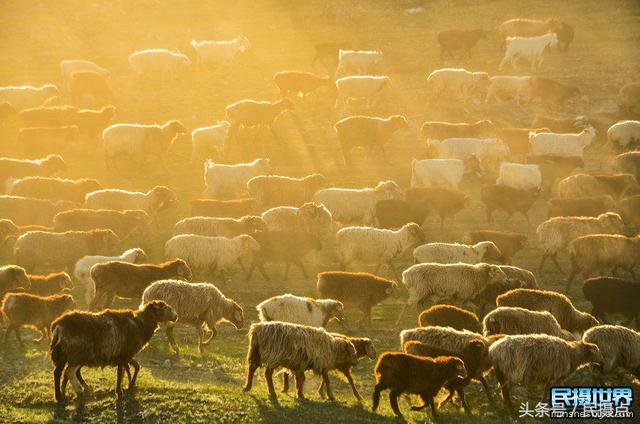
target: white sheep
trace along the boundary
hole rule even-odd
[[[519,189],[528,189],[536,187],[540,188],[542,184],[542,176],[539,165],[535,164],[523,164],[519,163],[503,162],[500,166],[499,176],[495,183],[499,185],[504,185]]]
[[[90,275],[90,270],[92,266],[98,263],[114,261],[133,263],[144,263],[147,259],[145,252],[139,248],[133,248],[127,250],[118,256],[100,256],[102,255],[84,256],[75,263],[73,274],[76,279],[84,289],[87,304],[90,304],[95,295],[95,287]]]
[[[561,328],[560,324],[550,312],[546,311],[534,311],[519,307],[498,307],[486,315],[483,320],[483,333],[485,337],[492,335],[503,334],[517,335],[518,334],[547,334],[553,336],[559,337],[565,340],[575,340],[574,335],[570,332]]]
[[[191,45],[195,51],[197,56],[197,60],[202,64],[213,65],[226,65],[232,62],[237,54],[246,51],[251,48],[251,44],[247,37],[240,35],[231,40],[216,41],[206,40],[200,41],[192,40]]]
[[[360,222],[364,224],[373,224],[375,221],[375,205],[379,200],[392,199],[403,199],[404,193],[398,185],[392,181],[382,181],[373,188],[352,189],[342,188],[329,188],[320,190],[314,194],[313,201],[324,205],[330,212],[334,220],[344,223]]]
[[[485,101],[485,105],[497,98],[510,97],[515,97],[517,106],[520,106],[520,101],[522,97],[527,97],[531,80],[531,76],[494,76],[490,78],[490,83]]]
[[[413,158],[411,164],[411,187],[442,187],[456,190],[465,173],[464,161],[457,159],[430,159],[418,160]]]
[[[554,33],[548,33],[544,35],[533,37],[507,37],[505,53],[504,57],[499,66],[500,71],[508,61],[515,69],[517,59],[524,58],[530,62],[532,70],[539,69],[542,64],[544,52],[549,48],[555,47],[558,43],[558,36]]]
[[[176,195],[172,190],[164,186],[157,186],[146,192],[134,192],[117,189],[107,189],[99,190],[89,193],[85,197],[84,207],[90,209],[110,209],[122,211],[129,210],[143,210],[153,217],[161,210],[174,204],[176,200]]]
[[[586,146],[590,145],[595,139],[596,135],[596,131],[592,126],[588,126],[579,133],[575,134],[569,133],[569,134],[545,132],[543,133],[530,132],[529,137],[530,150],[532,155],[544,155],[566,157],[576,157],[583,158],[583,152]]]
[[[415,248],[412,255],[417,263],[460,263],[475,264],[483,262],[488,262],[497,260],[501,258],[502,254],[496,245],[490,241],[483,241],[473,245],[469,245],[454,243],[444,243],[440,242],[424,244]]]
[[[195,234],[207,236],[211,236],[234,237],[241,234],[251,234],[257,231],[263,231],[267,229],[266,225],[262,218],[258,216],[245,216],[236,219],[232,218],[226,218],[202,216],[183,218],[174,225],[174,235],[181,234]]]
[[[341,78],[336,81],[337,95],[335,105],[336,109],[341,105],[347,105],[353,99],[365,99],[365,103],[367,107],[371,107],[374,103],[380,92],[385,88],[391,86],[391,79],[387,76],[373,76],[367,75],[365,76],[350,76]]]
[[[102,67],[91,61],[79,59],[73,59],[71,60],[62,60],[60,63],[60,70],[64,81],[68,82],[72,73],[78,71],[91,71],[107,77],[110,73],[108,70]]]
[[[430,103],[436,102],[444,92],[449,92],[465,102],[468,102],[475,93],[479,90],[486,89],[490,82],[489,75],[485,72],[472,72],[464,69],[446,68],[433,71],[427,78],[427,84],[430,96]]]
[[[326,235],[330,234],[333,230],[333,226],[332,215],[324,205],[310,202],[308,202],[299,207],[281,206],[269,209],[262,214],[262,218],[270,231],[291,231],[308,232],[313,234]]]
[[[227,121],[221,121],[211,126],[198,128],[192,131],[192,142],[191,161],[195,163],[198,159],[206,159],[211,158],[211,154],[215,152],[219,154],[223,152],[224,145],[224,141],[228,133],[231,124]]]
[[[314,299],[305,297],[295,296],[291,294],[284,294],[284,295],[272,297],[262,302],[255,307],[259,315],[260,321],[264,322],[269,321],[278,321],[310,326],[315,327],[325,327],[333,319],[342,320],[344,308],[342,303],[338,301],[330,299]]]
[[[366,51],[342,50],[339,50],[339,62],[335,73],[336,77],[348,74],[370,73],[376,70],[382,62],[383,58],[383,53],[380,51]]]
[[[151,49],[147,50],[139,51],[133,53],[128,57],[128,61],[135,75],[140,76],[153,73],[162,76],[184,70],[190,66],[191,62],[189,58],[180,52],[175,52],[165,49]]]
[[[440,159],[456,159],[465,160],[471,158],[476,158],[479,162],[481,170],[485,173],[497,168],[504,158],[508,156],[510,152],[509,147],[497,138],[449,138],[444,140],[431,140],[427,143],[429,148],[435,148]]]
[[[24,109],[33,108],[40,106],[48,99],[54,96],[58,96],[60,94],[58,88],[52,84],[46,84],[38,87],[32,86],[8,86],[0,87],[0,102],[7,102],[18,112]]]
[[[620,150],[631,150],[640,144],[640,121],[634,120],[624,120],[626,121],[621,121],[614,124],[607,130],[607,134],[608,142],[612,144],[616,148]]]
[[[604,360],[601,368],[597,367],[595,370],[594,376],[598,385],[605,386],[604,382],[601,374],[608,374],[616,371],[620,369],[624,370],[638,378],[638,370],[640,370],[640,334],[639,332],[621,325],[600,325],[587,330],[582,337],[583,342],[596,344],[601,352]]]
[[[237,196],[247,191],[247,182],[252,178],[261,175],[266,175],[271,173],[271,164],[269,159],[259,158],[250,163],[240,163],[231,165],[225,164],[218,164],[209,159],[204,165],[204,177],[206,188],[205,192],[208,197],[213,198],[217,198],[223,195]]]

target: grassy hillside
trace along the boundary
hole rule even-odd
[[[295,115],[283,118],[276,127],[283,140],[275,143],[267,131],[256,137],[265,142],[278,174],[297,176],[322,171],[335,186],[370,186],[383,179],[394,179],[405,188],[409,183],[411,157],[422,158],[426,151],[417,131],[423,120],[469,121],[488,118],[503,126],[527,126],[541,107],[517,108],[512,104],[462,106],[454,102],[430,105],[424,82],[430,71],[444,67],[462,67],[496,74],[501,56],[496,28],[503,20],[519,16],[538,18],[555,17],[576,26],[576,39],[567,53],[552,52],[544,61],[541,74],[579,85],[588,98],[570,102],[565,110],[552,112],[573,115],[612,109],[619,86],[640,79],[640,4],[633,0],[589,0],[560,2],[548,0],[437,0],[424,2],[425,13],[406,16],[403,11],[411,1],[356,0],[348,2],[338,0],[132,1],[34,1],[4,0],[0,5],[0,85],[60,83],[58,63],[61,59],[86,58],[112,70],[117,122],[155,123],[179,118],[190,130],[223,119],[225,105],[244,98],[275,100],[278,92],[271,78],[276,71],[292,69],[326,73],[322,68],[310,68],[315,42],[349,40],[360,49],[382,49],[385,55],[385,71],[394,83],[372,112],[357,105],[336,113],[331,92],[322,91],[296,103]],[[33,344],[31,330],[23,331],[29,341],[27,350],[19,350],[12,339],[0,355],[0,421],[29,422],[83,420],[98,422],[393,422],[385,393],[378,415],[370,412],[373,362],[363,360],[354,375],[365,404],[355,402],[345,381],[333,376],[338,402],[320,401],[315,393],[316,382],[307,380],[308,401],[300,402],[290,394],[270,402],[261,374],[250,394],[241,393],[246,349],[246,328],[238,332],[225,324],[204,355],[198,355],[192,328],[178,328],[177,339],[184,353],[179,360],[169,353],[165,335],[160,331],[140,357],[143,366],[137,391],[115,401],[115,369],[86,370],[85,377],[96,393],[85,404],[73,403],[58,408],[53,400],[51,367],[45,344]],[[127,241],[127,245],[143,247],[155,262],[163,259],[163,244],[170,236],[173,223],[187,214],[187,200],[198,197],[203,189],[201,166],[188,164],[189,137],[178,139],[167,167],[155,166],[113,174],[105,170],[100,139],[86,139],[62,152],[69,165],[68,178],[97,177],[105,186],[144,190],[160,183],[173,187],[179,192],[180,206],[163,214],[159,232]],[[189,52],[190,39],[231,39],[240,33],[250,38],[253,47],[231,66],[220,69],[196,69],[165,79],[135,80],[128,69],[127,56],[134,51],[149,48],[171,48]],[[350,169],[343,168],[332,124],[343,116],[359,112],[378,115],[403,114],[411,121],[409,130],[398,132],[387,149],[391,164],[385,164],[380,157],[360,158]],[[258,275],[248,282],[239,274],[222,290],[243,305],[249,320],[257,320],[254,305],[270,296],[286,292],[313,296],[316,281],[305,281],[295,269],[288,283],[280,282],[282,266],[267,267],[277,283],[270,287]],[[465,182],[462,187],[474,198],[473,206],[459,214],[454,225],[442,232],[436,220],[428,220],[425,230],[429,241],[459,241],[466,230],[488,228],[477,188],[486,181],[476,178]],[[440,60],[435,34],[444,29],[481,27],[492,31],[472,52],[471,58]],[[374,309],[374,330],[364,332],[351,327],[347,334],[372,336],[379,352],[398,348],[398,330],[391,328],[403,302],[402,296]],[[531,245],[519,254],[514,264],[534,270],[540,255],[533,230],[546,216],[546,194],[533,208],[531,228],[519,217],[498,216],[493,228],[527,232],[531,237]],[[443,408],[441,422],[508,421],[501,408],[491,407],[476,382],[467,390],[473,418],[450,405]],[[0,155],[23,156],[17,141],[17,122],[11,120],[0,127]],[[316,263],[306,261],[310,272],[334,269],[338,261],[330,241]],[[608,150],[600,147],[587,151],[588,166],[607,168]],[[563,290],[563,276],[550,269],[540,279],[545,288]],[[580,308],[588,308],[578,284],[569,295]],[[430,413],[410,413],[403,401],[400,408],[414,421],[430,420]],[[415,325],[415,310],[404,319],[403,329]],[[570,383],[588,384],[587,376],[581,372]],[[526,75],[528,71],[507,69],[502,74]],[[118,300],[116,306],[135,306],[135,302]],[[406,268],[411,262],[407,254],[399,264]],[[3,252],[2,263],[11,263],[9,252]],[[539,397],[539,390],[529,392],[534,403]],[[352,323],[360,316],[349,312],[348,321]],[[517,392],[518,403],[526,392]]]

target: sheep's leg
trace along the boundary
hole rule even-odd
[[[89,309],[92,310],[96,310],[97,306],[103,295],[104,294],[102,290],[100,290],[96,289],[92,300],[89,305]]]
[[[402,418],[403,418],[403,416],[400,411],[399,409],[398,402],[398,397],[400,393],[394,390],[392,390],[389,395],[389,399],[391,407],[397,417]]]
[[[332,391],[329,378],[329,374],[327,369],[323,369],[322,374],[322,379],[325,384],[328,399],[334,402],[335,398]]]
[[[124,366],[120,364],[119,364],[117,368],[117,374],[116,393],[119,399],[120,398],[121,398],[123,394],[122,387],[122,381],[124,374]]]
[[[209,329],[211,333],[211,334],[207,339],[203,341],[203,345],[205,346],[209,345],[213,338],[215,338],[217,335],[217,330],[215,327]]]
[[[8,343],[8,338],[10,334],[14,327],[13,325],[9,325],[6,330],[3,341],[3,342],[5,349]]]
[[[282,374],[282,380],[283,386],[281,391],[283,392],[281,393],[287,393],[289,389],[289,375],[288,371],[285,370]]]
[[[372,397],[373,398],[372,405],[372,411],[376,411],[377,408],[379,404],[381,391],[387,388],[381,383],[377,383],[374,387],[374,389]]]
[[[555,265],[559,272],[564,274],[565,273],[559,263],[557,259],[557,252],[553,254],[552,253],[551,258],[554,265]]]
[[[305,268],[301,260],[299,259],[295,261],[294,262],[301,270],[306,281],[309,278]]]
[[[508,55],[506,53],[499,65],[499,70],[502,70],[506,64],[509,59],[510,59]]]
[[[66,380],[70,381],[73,389],[79,398],[83,393],[82,385],[79,382],[77,378],[76,373],[80,366],[68,366],[65,372]]]
[[[15,334],[16,339],[20,345],[24,350],[25,346],[22,340],[20,333],[20,327],[19,325],[14,327],[13,329]]]
[[[81,374],[81,367],[80,367],[77,369],[76,376],[85,393],[90,393],[92,390],[90,386],[88,385],[84,379]]]
[[[399,314],[399,315],[396,322],[396,327],[399,326],[401,320],[404,316],[409,305],[408,301],[403,307]]]
[[[266,272],[266,271],[263,264],[261,263],[259,264],[258,265],[258,269],[261,274],[265,280],[265,281],[270,282],[270,279]]]
[[[399,276],[397,270],[394,265],[391,259],[390,261],[389,259],[388,264],[388,265],[392,271],[395,278],[399,280],[397,281],[400,281],[400,277]]]
[[[357,400],[361,402],[362,398],[359,393],[356,387],[352,376],[349,369],[348,368],[340,371],[345,375],[345,376],[351,387],[354,396],[355,396]]]
[[[304,388],[305,375],[304,370],[303,370],[296,373],[295,376],[297,395],[298,399],[302,399],[301,400],[305,399],[304,394],[303,388]]]
[[[247,392],[251,390],[254,376],[255,372],[259,366],[259,362],[252,359],[250,359],[249,362],[249,367],[248,369],[246,382],[244,387],[243,388],[243,392]]]
[[[550,255],[546,250],[541,257],[540,262],[538,266],[538,270],[537,271],[539,275],[541,275],[543,268],[545,262]]]
[[[265,379],[267,383],[269,393],[271,397],[276,397],[275,388],[274,389],[273,378],[274,368],[267,367],[265,370]]]
[[[284,280],[285,281],[289,280],[288,279],[288,275],[290,266],[290,262],[287,261],[285,264]]]
[[[486,380],[484,376],[480,374],[476,380],[480,381],[491,405],[493,405],[494,401],[492,395],[491,396],[491,391]]]
[[[198,349],[200,354],[202,355],[204,351],[203,340],[203,333],[202,324],[200,323],[195,325],[194,326],[196,330],[196,331],[198,343]]]
[[[66,383],[61,387],[61,377],[63,373],[66,363],[59,363],[61,364],[56,364],[53,375],[54,375],[54,390],[55,400],[58,402],[64,402],[64,388],[66,387]]]
[[[435,404],[434,399],[435,398],[432,397],[428,398],[428,402],[431,407],[432,411],[432,414],[434,418],[438,416],[437,410]]]
[[[167,338],[170,344],[170,346],[174,351],[178,356],[179,354],[179,349],[174,337],[173,333],[174,325],[170,323],[168,323],[166,327],[166,332]]]
[[[133,376],[130,380],[128,388],[130,390],[134,388],[135,386],[138,374],[141,367],[139,363],[134,359],[131,359],[128,363],[134,367],[134,371]],[[128,372],[128,367],[127,370]]]
[[[507,382],[505,381],[505,377],[503,373],[497,369],[494,369],[496,378],[499,382],[504,404],[506,408],[510,411],[512,411],[512,405],[511,398]]]

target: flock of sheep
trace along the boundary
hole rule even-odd
[[[394,414],[401,415],[396,398],[405,392],[417,396],[436,414],[434,398],[443,386],[470,412],[462,390],[474,379],[482,383],[490,402],[493,394],[484,376],[493,369],[507,407],[511,408],[510,391],[518,385],[558,385],[581,365],[589,364],[597,382],[619,367],[640,379],[640,334],[628,326],[640,323],[640,287],[633,270],[640,262],[640,236],[629,236],[640,228],[640,122],[633,120],[640,102],[640,82],[621,88],[618,113],[569,119],[538,116],[530,128],[498,128],[489,120],[467,123],[425,122],[420,129],[431,157],[411,162],[411,186],[405,190],[392,180],[364,188],[335,188],[321,173],[299,178],[275,175],[269,158],[233,162],[230,158],[248,156],[241,133],[250,127],[271,126],[280,115],[295,108],[292,96],[304,96],[323,87],[335,87],[337,109],[356,101],[372,107],[382,90],[391,90],[391,79],[377,72],[385,57],[381,51],[352,50],[347,42],[317,45],[314,62],[337,62],[335,77],[321,77],[307,72],[283,71],[273,77],[283,98],[275,102],[243,100],[226,107],[227,120],[192,131],[192,162],[204,165],[205,196],[191,201],[191,216],[175,223],[173,236],[164,243],[165,263],[151,264],[142,248],[117,251],[129,236],[155,225],[158,215],[178,201],[174,190],[158,185],[143,193],[106,188],[94,179],[63,179],[53,176],[68,169],[60,152],[80,134],[101,135],[107,167],[115,173],[118,162],[140,166],[149,161],[162,161],[177,136],[188,130],[175,119],[160,125],[112,123],[117,108],[79,109],[59,102],[110,102],[109,71],[87,60],[65,60],[60,65],[65,87],[0,87],[0,121],[16,113],[21,126],[19,140],[28,159],[0,158],[0,176],[7,194],[0,196],[0,240],[13,248],[14,264],[0,268],[0,289],[5,325],[4,344],[12,333],[21,345],[20,327],[33,326],[49,339],[56,401],[64,401],[67,381],[79,397],[91,390],[80,373],[83,367],[117,366],[116,392],[121,396],[124,373],[133,388],[141,365],[134,358],[163,323],[172,350],[180,352],[172,332],[177,322],[195,327],[200,352],[216,335],[216,324],[225,319],[239,329],[245,320],[243,308],[212,284],[189,281],[214,278],[223,283],[241,267],[248,280],[256,268],[268,282],[267,263],[285,263],[285,281],[293,264],[307,277],[303,259],[335,239],[340,269],[317,274],[317,300],[283,293],[257,305],[260,321],[249,328],[245,392],[251,389],[255,371],[263,366],[270,395],[275,396],[273,371],[283,367],[295,377],[297,394],[301,399],[307,369],[322,376],[321,394],[333,399],[329,372],[336,369],[346,376],[357,399],[362,400],[349,370],[364,356],[376,359],[373,410],[387,389]],[[427,243],[422,224],[429,215],[439,215],[442,227],[469,204],[470,197],[457,189],[462,180],[472,174],[497,175],[496,184],[484,185],[479,192],[490,223],[496,211],[525,216],[544,190],[558,194],[549,201],[549,218],[535,230],[543,253],[537,272],[541,276],[547,258],[561,271],[556,255],[566,251],[572,259],[566,294],[576,276],[584,276],[583,294],[593,305],[592,315],[576,309],[567,295],[542,289],[534,273],[510,264],[527,242],[525,234],[495,230],[469,231],[459,243]],[[433,104],[448,96],[491,103],[499,99],[562,104],[581,90],[546,77],[490,76],[484,72],[445,68],[431,72],[426,82]],[[400,351],[377,354],[371,339],[326,332],[324,328],[332,319],[342,320],[345,307],[363,311],[362,323],[371,326],[371,308],[399,292],[401,286],[409,294],[397,324],[411,306],[434,305],[419,314],[418,327],[400,331]],[[505,42],[501,68],[525,58],[536,71],[551,47],[566,50],[573,39],[573,27],[555,20],[514,19],[499,27]],[[357,115],[339,120],[334,126],[346,165],[357,148],[382,151],[395,132],[409,126],[405,116],[374,117]],[[134,52],[128,60],[135,77],[175,73],[194,64],[180,52],[160,49]],[[242,36],[229,41],[191,41],[198,65],[226,65],[252,44]],[[619,154],[612,160],[616,173],[582,172],[584,149],[605,142]],[[482,30],[444,31],[438,37],[443,57],[459,49],[467,54],[485,34]],[[92,312],[77,310],[73,297],[65,292],[79,284]],[[108,309],[116,297],[142,301],[138,310]],[[399,273],[393,262],[411,248],[415,264]],[[625,315],[625,325],[605,325],[607,312]],[[386,265],[401,284],[376,274]],[[373,274],[355,271],[363,264],[376,266]],[[621,269],[631,277],[616,278]],[[211,160],[213,153],[227,162]],[[55,271],[47,276],[34,271]]]

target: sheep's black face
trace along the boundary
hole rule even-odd
[[[192,272],[188,265],[184,261],[180,260],[178,266],[177,273],[177,277],[186,281],[190,281],[192,277]]]
[[[153,301],[146,304],[144,308],[144,312],[152,315],[157,322],[173,322],[178,319],[178,315],[173,308],[163,301]]]
[[[244,315],[243,310],[239,305],[235,304],[233,306],[233,310],[232,315],[229,320],[234,326],[238,329],[242,328],[244,324]]]

